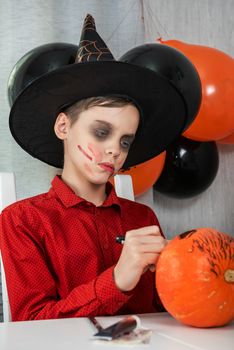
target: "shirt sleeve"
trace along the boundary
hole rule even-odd
[[[58,287],[56,283],[56,276],[49,270],[44,248],[40,238],[36,233],[36,227],[34,226],[33,219],[21,220],[21,215],[18,216],[10,210],[4,210],[1,215],[0,225],[0,245],[5,271],[12,316],[12,321],[23,320],[61,318],[96,315],[112,315],[116,313],[131,296],[131,294],[119,291],[114,282],[113,275],[114,266],[109,268],[87,284],[83,284],[74,288],[66,297],[62,298],[58,295]]]

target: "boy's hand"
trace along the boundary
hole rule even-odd
[[[154,225],[155,226],[149,226],[134,230],[129,231],[126,233],[125,240],[123,247],[122,252],[118,261],[114,269],[114,276],[115,282],[118,288],[122,291],[129,291],[133,289],[137,284],[141,276],[149,267],[151,271],[155,271],[155,265],[160,253],[167,243],[167,240],[162,237],[158,226]]]

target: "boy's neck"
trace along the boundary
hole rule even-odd
[[[105,190],[106,186],[105,184],[101,185],[91,184],[93,183],[81,181],[79,178],[70,176],[68,176],[64,171],[61,176],[62,180],[73,190],[76,195],[84,199],[89,202],[93,203],[96,207],[102,205],[106,198],[106,194]]]

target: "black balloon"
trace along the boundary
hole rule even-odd
[[[42,45],[33,49],[26,54],[16,63],[11,72],[8,81],[8,98],[10,106],[11,107],[19,94],[32,82],[44,74],[51,72],[56,69],[66,65],[74,63],[76,55],[78,48],[78,46],[72,44],[62,43],[53,43]]]
[[[188,198],[199,194],[206,190],[210,186],[217,174],[219,163],[218,150],[215,142],[200,142],[188,139],[181,136],[169,147],[166,154],[166,158],[164,168],[158,180],[154,185],[154,189],[168,196],[178,198]]]
[[[183,131],[185,131],[194,120],[199,110],[202,94],[201,81],[198,73],[192,62],[182,53],[176,49],[165,45],[152,43],[154,44],[145,44],[134,48],[124,54],[120,59],[121,61],[134,64],[151,69],[165,78],[170,80],[183,96],[187,106],[188,116],[187,122]]]

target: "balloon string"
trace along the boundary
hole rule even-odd
[[[145,18],[146,16],[146,21],[144,21],[146,29],[145,32],[148,32],[149,35],[153,34],[155,35],[154,31],[156,31],[156,34],[160,37],[156,40],[161,39],[162,39],[162,33],[160,33],[160,26],[162,28],[162,32],[164,32],[169,39],[170,37],[170,36],[168,32],[164,26],[162,24],[158,16],[154,13],[152,8],[150,4],[152,2],[148,1],[145,1],[141,0],[142,5],[142,9],[144,17]],[[152,25],[153,23],[153,27],[151,31],[150,29],[150,24]],[[156,28],[158,28],[159,26],[159,29]]]
[[[158,36],[159,34],[159,37],[155,40],[162,43],[162,35],[159,30],[157,30],[158,24],[162,29],[162,30],[166,35],[169,39],[171,37],[170,36],[166,29],[162,24],[158,17],[153,12],[152,8],[150,4],[150,1],[145,2],[147,1],[140,0],[141,8],[141,21],[143,22],[144,30],[145,34],[148,30],[149,35],[154,33],[155,29]],[[121,19],[110,35],[106,40],[107,44],[112,38],[125,20],[128,15],[132,9],[136,6],[137,2],[136,0],[133,0],[130,6]],[[153,27],[151,32],[150,28],[150,25],[148,24],[152,24],[153,22],[154,29]],[[145,18],[146,16],[146,20],[145,22]]]
[[[126,12],[116,27],[110,35],[106,40],[107,44],[109,41],[113,36],[119,28],[126,18],[131,10],[132,10],[137,3],[137,1],[133,0],[130,7]]]

